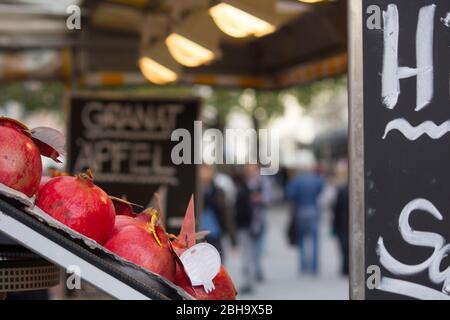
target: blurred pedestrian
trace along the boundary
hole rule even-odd
[[[336,176],[339,181],[339,184],[336,201],[334,207],[334,218],[333,225],[334,231],[338,239],[339,245],[341,252],[342,260],[341,271],[342,275],[349,275],[349,191],[347,179],[347,162],[344,160],[338,164]]]
[[[320,211],[318,200],[321,193],[324,187],[324,182],[323,178],[314,172],[314,164],[312,160],[301,164],[300,173],[290,180],[286,189],[286,196],[288,200],[292,202],[294,213],[295,238],[297,239],[297,245],[299,250],[300,264],[300,272],[307,273],[314,275],[318,275],[319,265],[318,257],[319,255],[319,233]]]
[[[238,237],[240,248],[242,253],[243,273],[244,282],[240,292],[245,293],[252,292],[255,282],[263,282],[265,278],[262,263],[262,257],[264,246],[264,240],[266,231],[267,207],[271,201],[270,188],[269,182],[266,177],[260,175],[259,165],[248,165],[244,166],[243,173],[237,178],[236,220],[238,231]]]
[[[320,195],[319,196],[318,201],[319,207],[321,211],[321,218],[325,216],[328,218],[332,218],[333,214],[333,208],[335,204],[337,195],[337,182],[335,178],[335,171],[331,168],[325,171],[324,169],[324,174],[319,176],[324,177],[323,182],[324,180],[324,185]]]
[[[232,177],[228,174],[223,172],[216,172],[215,176],[214,177],[214,182],[217,187],[224,191],[226,201],[227,201],[228,208],[230,208],[230,210],[234,211],[236,198],[236,194],[237,192],[235,184]],[[234,214],[231,215],[234,216]]]
[[[203,201],[202,212],[200,218],[200,229],[204,231],[209,231],[209,233],[206,237],[206,241],[215,247],[219,252],[221,254],[222,260],[225,260],[225,253],[222,244],[222,238],[225,236],[229,236],[232,247],[235,247],[237,242],[236,237],[236,232],[233,218],[230,212],[230,209],[227,203],[224,191],[215,184],[214,179],[216,173],[214,167],[209,165],[202,165],[200,169],[200,177],[203,194]]]
[[[343,185],[338,188],[338,193],[336,201],[334,208],[334,222],[333,224],[335,233],[338,239],[341,252],[342,259],[342,263],[341,270],[342,275],[349,275],[349,225],[349,203],[348,185]]]

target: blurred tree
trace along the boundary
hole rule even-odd
[[[27,112],[30,112],[40,110],[51,110],[62,114],[64,102],[64,88],[63,84],[56,82],[46,82],[46,83],[34,81],[28,81],[24,82],[13,82],[0,85],[0,107],[5,105],[7,102],[14,101],[22,104]]]
[[[241,90],[236,90],[220,88],[219,89],[213,90],[212,94],[203,97],[205,106],[213,108],[215,111],[215,120],[212,125],[220,130],[224,130],[228,116],[231,111],[239,106],[239,99],[242,92]]]
[[[286,89],[283,93],[291,94],[297,97],[299,104],[303,106],[306,110],[313,106],[313,102],[315,97],[324,91],[329,90],[336,92],[342,88],[347,86],[347,75],[341,75],[339,76],[325,79],[318,81],[313,82],[302,86],[297,86]]]
[[[258,129],[267,125],[271,119],[284,113],[283,95],[289,94],[295,97],[303,108],[308,109],[312,107],[314,99],[322,92],[326,90],[338,91],[347,84],[347,77],[343,75],[334,78],[330,78],[303,85],[280,90],[259,90],[249,89],[211,88],[207,90],[200,90],[203,86],[183,86],[179,85],[167,86],[156,86],[150,85],[134,87],[90,88],[92,92],[103,91],[121,92],[132,94],[148,94],[158,96],[176,97],[191,96],[198,96],[202,98],[206,107],[214,109],[215,119],[210,125],[219,129],[224,129],[229,114],[234,110],[242,111],[250,117],[255,128]],[[64,109],[64,84],[57,82],[24,81],[8,83],[0,85],[0,107],[9,101],[15,101],[23,104],[28,112],[45,109],[54,111],[62,114]],[[79,88],[85,90],[87,88]]]

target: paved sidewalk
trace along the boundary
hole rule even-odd
[[[269,231],[267,239],[264,261],[266,280],[263,284],[258,285],[252,294],[238,296],[239,299],[293,299],[297,300],[328,299],[337,300],[348,299],[348,279],[339,275],[339,269],[340,259],[337,242],[330,232],[328,216],[322,219],[320,235],[321,239],[320,250],[320,273],[318,277],[301,276],[298,271],[298,255],[295,249],[287,245],[285,231],[288,220],[288,213],[286,207],[276,207],[271,210],[269,220]],[[238,252],[232,256],[228,255],[228,269],[238,289],[241,282],[241,269]]]

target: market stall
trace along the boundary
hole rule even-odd
[[[71,90],[97,90],[112,87],[129,87],[141,85],[202,84],[211,86],[275,90],[345,73],[347,68],[346,1],[320,1],[316,3],[290,0],[226,1],[117,1],[68,1],[58,5],[45,1],[41,4],[20,1],[0,3],[0,81],[55,80],[62,82]],[[36,259],[45,265],[47,284],[39,283],[39,275],[34,286],[24,287],[10,280],[14,288],[0,286],[0,293],[49,287],[57,281],[56,265],[67,270],[74,265],[82,268],[81,278],[114,297],[121,299],[190,299],[203,296],[173,283],[162,276],[105,249],[99,241],[91,242],[92,236],[80,235],[65,224],[56,222],[38,210],[40,204],[34,202],[34,192],[25,202],[6,192],[0,197],[0,229],[9,239],[0,241],[0,248],[12,247],[8,241],[14,240],[18,252],[25,247],[46,260]],[[119,198],[124,189],[130,193],[133,202],[149,207],[149,196],[157,191],[171,197],[158,212],[165,212],[168,231],[178,232],[183,223],[183,216],[187,203],[186,195],[197,191],[196,171],[176,170],[158,167],[160,180],[146,181],[153,186],[143,200],[134,197],[132,190],[146,177],[139,168],[129,169],[128,176],[116,168],[112,168],[116,163],[94,148],[88,150],[86,145],[113,140],[115,147],[125,140],[130,144],[138,141],[136,148],[152,148],[156,145],[167,146],[171,132],[146,132],[108,131],[109,127],[88,128],[81,120],[85,114],[76,113],[91,103],[102,103],[127,108],[132,104],[137,108],[144,103],[149,109],[186,107],[173,124],[189,131],[195,130],[187,125],[198,117],[198,101],[189,100],[181,101],[158,99],[141,101],[138,97],[123,97],[99,95],[93,97],[74,94],[68,105],[72,115],[68,140],[70,146],[67,171],[74,175],[79,171],[98,164],[99,184]],[[91,158],[96,155],[101,163],[88,160],[82,165],[76,166],[84,149]],[[178,264],[183,253],[173,248],[169,239],[174,261]],[[194,288],[203,285],[201,281],[192,281],[186,262],[184,268]],[[144,134],[149,146],[142,147],[142,137],[134,138],[132,134]],[[113,184],[126,177],[129,184],[119,188]],[[159,243],[152,214],[151,229],[155,241]],[[16,269],[2,275],[12,280],[10,272],[15,276],[23,271]],[[215,268],[211,275],[224,277],[224,270]],[[184,245],[183,250],[189,249],[197,242],[191,239]],[[184,184],[180,186],[173,182],[182,175]],[[167,159],[156,159],[159,166],[164,166]],[[132,156],[141,156],[144,151],[138,149]],[[102,118],[107,122],[112,120],[106,115]],[[158,188],[163,184],[171,187],[164,189]],[[209,288],[205,283],[205,292],[210,294]],[[0,259],[0,271],[5,270]],[[242,21],[233,21],[238,15]],[[86,140],[84,145],[80,144],[80,139]],[[191,225],[190,236],[195,233]],[[117,136],[104,136],[110,133]]]

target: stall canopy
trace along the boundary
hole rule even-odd
[[[138,85],[148,83],[149,75],[145,78],[145,64],[149,62],[152,73],[163,65],[170,73],[164,75],[180,83],[262,88],[280,88],[303,83],[346,72],[347,65],[346,44],[346,1],[342,0],[307,3],[295,0],[231,0],[223,1],[201,0],[91,0],[87,1],[75,0],[19,0],[9,1],[0,1],[0,81],[31,79],[55,79],[74,82],[88,86],[127,85]],[[162,73],[152,78],[153,83],[166,83]],[[80,29],[75,25],[80,14]],[[235,21],[237,17],[242,18],[241,24]],[[141,57],[153,58],[150,62]],[[247,30],[250,26],[255,27],[253,31]],[[258,20],[246,20],[251,16]],[[230,8],[241,10],[229,12]]]

